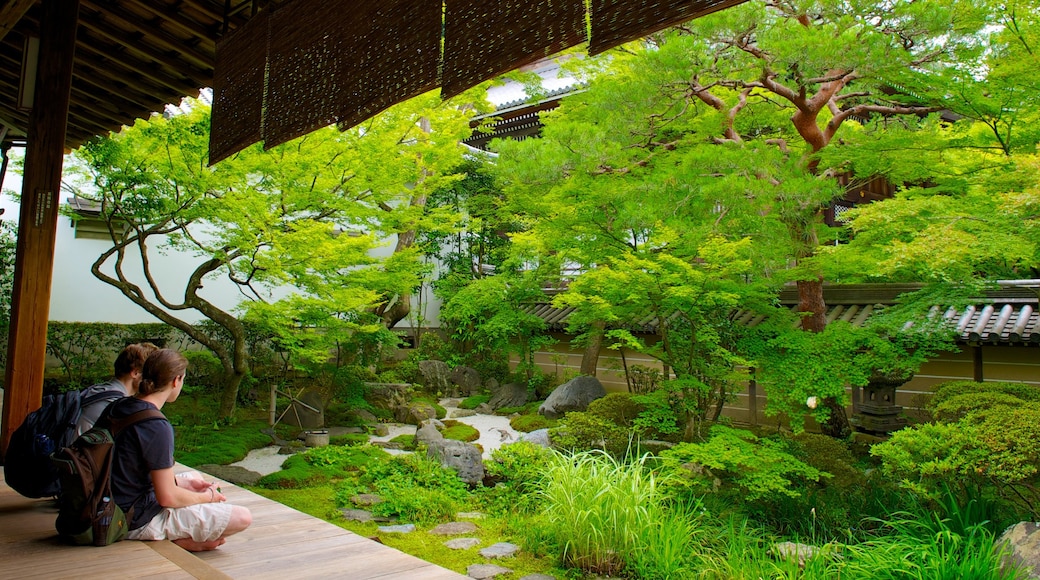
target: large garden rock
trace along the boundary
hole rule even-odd
[[[456,470],[461,480],[471,485],[475,485],[483,481],[484,471],[480,449],[473,445],[461,441],[442,439],[428,443],[427,452],[428,456],[437,458],[443,466]]]
[[[198,466],[198,470],[219,479],[238,485],[255,485],[263,475],[259,473],[241,466],[208,464]]]
[[[527,433],[521,434],[520,441],[525,441],[547,448],[551,448],[551,443],[548,428],[532,431]]]
[[[1006,546],[1008,552],[1004,557],[1004,566],[1016,565],[1027,573],[1029,579],[1040,579],[1040,524],[1033,522],[1020,522],[1006,530],[997,541],[998,546]]]
[[[450,391],[451,383],[451,371],[447,364],[441,361],[432,360],[418,362],[418,368],[423,380],[423,386],[429,391],[436,393],[446,394]]]
[[[430,443],[443,440],[444,438],[437,426],[436,421],[425,421],[419,428],[416,433],[416,442],[419,443],[429,445]]]
[[[374,407],[380,409],[392,412],[407,401],[407,393],[411,385],[404,383],[365,383],[366,391],[365,399]]]
[[[548,418],[558,418],[571,411],[584,411],[592,401],[605,396],[606,392],[599,380],[591,376],[581,375],[556,388],[539,408],[538,413]]]
[[[451,383],[456,387],[453,391],[464,397],[479,394],[482,383],[482,379],[479,371],[470,367],[461,365],[454,368],[450,376]]]
[[[421,401],[414,401],[398,407],[394,411],[395,420],[401,423],[419,426],[425,421],[436,418],[437,413],[435,408],[429,403]]]
[[[528,390],[527,386],[519,383],[508,383],[491,389],[491,396],[488,405],[495,410],[507,407],[518,407],[522,406],[528,402]]]

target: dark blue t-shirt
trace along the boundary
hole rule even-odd
[[[146,419],[128,427],[116,437],[111,479],[114,500],[127,514],[132,507],[134,511],[128,529],[136,529],[146,524],[162,510],[156,498],[150,475],[151,471],[173,467],[174,437],[172,425],[166,419]],[[150,403],[133,397],[125,397],[111,404],[107,411],[113,418],[123,418],[142,410],[157,408]]]

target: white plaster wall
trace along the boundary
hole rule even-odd
[[[58,216],[49,318],[54,321],[131,323],[156,322],[155,318],[122,295],[119,291],[95,278],[91,272],[92,263],[110,245],[102,240],[75,238],[71,219],[65,216]],[[170,301],[178,301],[183,298],[183,289],[188,277],[202,259],[191,254],[175,252],[162,254],[152,247],[151,255],[153,276]],[[208,278],[200,294],[223,309],[234,309],[244,298],[235,285],[222,276]],[[21,194],[21,177],[14,169],[13,161],[3,180],[0,206],[5,210],[0,219],[17,223],[19,206],[9,193]],[[421,303],[426,326],[436,325],[439,303],[425,285]],[[393,239],[373,252],[377,256],[389,256],[393,250]],[[203,318],[193,311],[180,311],[178,316],[193,323]],[[141,273],[139,260],[130,259],[124,271]],[[272,291],[272,297],[286,296],[290,291],[288,287]],[[418,315],[421,301],[413,296],[413,312]],[[64,205],[71,194],[63,193],[60,200]],[[409,327],[413,324],[406,319],[397,327]],[[145,281],[142,275],[133,280],[145,286]],[[20,155],[20,151],[12,150],[12,157]]]

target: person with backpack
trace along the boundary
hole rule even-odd
[[[133,540],[168,540],[190,551],[212,550],[223,544],[226,537],[244,530],[252,523],[252,516],[247,508],[226,503],[226,498],[212,482],[207,482],[196,472],[174,474],[174,432],[171,424],[164,418],[137,422],[116,433],[111,475],[112,499],[129,517],[127,538]],[[136,395],[118,400],[109,406],[102,421],[117,421],[149,409],[161,410],[166,403],[173,402],[180,396],[188,363],[184,356],[172,349],[161,349],[149,355],[142,369],[142,376]]]
[[[141,376],[141,370],[147,357],[159,348],[150,343],[137,343],[126,346],[119,354],[114,363],[115,377],[108,382],[100,383],[79,391],[70,391],[48,395],[43,398],[40,408],[30,413],[12,435],[4,459],[4,476],[9,486],[23,496],[33,498],[56,497],[62,492],[58,472],[50,459],[51,454],[69,445],[78,437],[90,429],[108,405],[118,399],[135,393]]]
[[[93,401],[82,406],[80,416],[76,423],[76,436],[81,435],[92,428],[102,413],[110,403],[120,398],[134,395],[141,379],[141,371],[145,361],[149,355],[158,350],[157,346],[148,342],[129,344],[119,354],[114,363],[114,377],[107,382],[95,384],[81,391],[81,401]],[[107,396],[98,398],[93,395],[108,392]]]

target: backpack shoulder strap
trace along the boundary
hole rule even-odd
[[[126,428],[134,424],[145,420],[154,419],[166,419],[165,415],[156,409],[145,409],[122,418],[114,418],[108,415],[109,428],[113,438],[120,432]]]
[[[116,399],[121,398],[126,395],[118,391],[114,390],[108,390],[92,392],[88,392],[88,390],[84,390],[81,394],[80,399],[80,405],[82,409],[101,401],[112,401]]]

